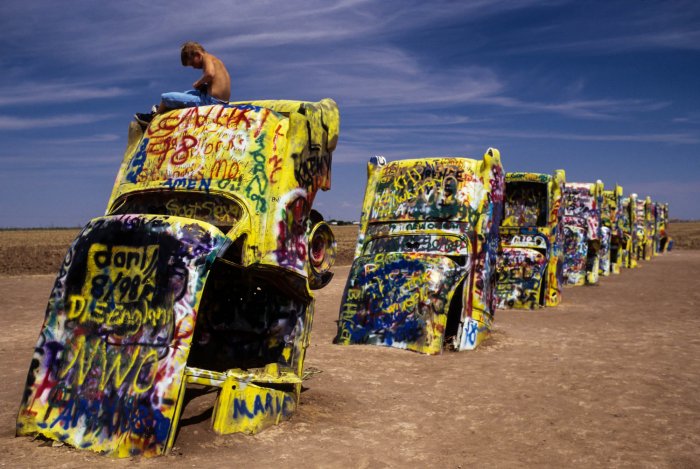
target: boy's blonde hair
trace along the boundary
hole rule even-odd
[[[196,53],[204,53],[206,52],[202,45],[197,42],[193,41],[188,41],[182,45],[181,50],[181,61],[183,66],[188,66]]]

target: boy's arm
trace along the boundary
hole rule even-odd
[[[203,72],[201,77],[193,84],[193,88],[197,89],[203,85],[209,85],[212,83],[215,73],[215,66],[213,61],[207,54],[203,58]]]

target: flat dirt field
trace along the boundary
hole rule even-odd
[[[217,436],[209,427],[214,393],[194,397],[185,408],[174,451],[170,455],[150,460],[139,458],[117,460],[65,447],[52,447],[38,440],[14,437],[15,417],[54,275],[0,275],[0,355],[4,377],[0,392],[0,466],[65,468],[102,466],[113,467],[349,467],[632,467],[700,468],[700,250],[675,250],[618,275],[602,279],[599,286],[566,288],[560,307],[531,311],[498,310],[493,336],[477,351],[426,356],[406,351],[372,346],[334,346],[332,340],[348,266],[338,266],[332,283],[318,293],[312,340],[306,366],[318,372],[306,382],[299,409],[290,420],[254,436],[242,435]]]

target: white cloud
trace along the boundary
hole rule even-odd
[[[70,145],[84,144],[89,143],[103,143],[120,141],[125,137],[114,134],[97,134],[93,135],[88,135],[83,137],[67,138],[56,138],[43,140],[47,143]]]
[[[35,117],[29,118],[4,115],[0,115],[0,131],[35,129],[54,127],[63,127],[78,124],[87,124],[112,118],[115,115],[109,114],[72,114],[68,115],[54,115],[47,117]]]
[[[131,91],[117,86],[97,87],[80,84],[44,83],[33,83],[29,82],[15,88],[4,87],[0,92],[0,106],[23,104],[45,103],[76,102],[94,99],[102,99],[123,96],[131,93]]]

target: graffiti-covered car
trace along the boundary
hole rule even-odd
[[[660,254],[671,250],[673,242],[668,233],[669,215],[669,208],[668,203],[656,203],[656,231],[658,234],[658,238],[656,246],[656,252]]]
[[[650,260],[652,255],[651,252],[652,242],[649,238],[649,228],[651,224],[650,217],[647,213],[647,200],[640,198],[636,193],[634,198],[635,219],[636,247],[635,255],[637,260]]]
[[[603,190],[603,201],[601,212],[602,237],[600,263],[599,270],[601,275],[619,274],[622,266],[624,256],[623,251],[627,248],[624,244],[624,238],[622,224],[620,220],[622,208],[623,188],[616,184],[614,190]]]
[[[329,282],[335,243],[329,228],[311,207],[317,190],[330,189],[331,157],[338,138],[339,114],[335,103],[328,99],[315,103],[292,101],[264,101],[188,108],[157,115],[144,131],[134,122],[129,129],[129,144],[104,216],[89,221],[68,250],[52,290],[17,419],[17,435],[39,434],[74,446],[120,457],[163,454],[172,447],[188,383],[221,388],[213,412],[213,428],[217,433],[254,432],[288,417],[297,407],[314,306],[311,290]]]
[[[645,239],[644,254],[643,256],[644,260],[651,260],[656,253],[657,240],[656,205],[652,200],[650,196],[647,196],[644,201],[644,221]]]
[[[458,157],[409,159],[386,163],[382,157],[374,157],[368,164],[368,180],[363,204],[360,231],[354,259],[342,298],[335,342],[339,344],[371,344],[407,349],[428,354],[438,354],[445,348],[456,350],[473,349],[486,338],[490,329],[496,304],[495,283],[499,226],[502,215],[504,180],[499,151],[490,148],[481,160]]]
[[[499,307],[524,308],[532,309],[539,306],[556,306],[561,302],[562,270],[563,256],[562,193],[565,183],[565,171],[557,170],[553,175],[521,172],[506,173],[506,185],[504,203],[504,217],[500,228],[501,252],[499,256],[498,279],[498,287]]]
[[[564,256],[565,256],[563,269],[566,282],[573,285],[597,284],[599,276],[599,254],[601,242],[601,219],[600,208],[602,201],[603,184],[599,181],[595,183],[566,183],[564,190],[564,227],[565,239]]]

